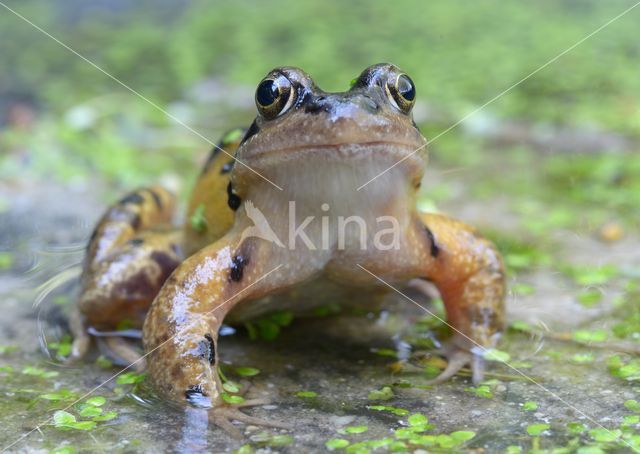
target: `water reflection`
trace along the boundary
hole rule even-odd
[[[183,453],[194,453],[207,452],[207,436],[209,420],[208,419],[208,412],[206,409],[191,407],[184,408],[184,418],[181,433],[181,437],[174,448],[177,451]]]

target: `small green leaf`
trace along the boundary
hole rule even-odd
[[[596,304],[601,301],[603,296],[601,292],[597,290],[588,290],[582,292],[577,295],[577,299],[579,303],[585,307],[592,307]]]
[[[526,296],[531,295],[535,293],[535,288],[532,286],[528,284],[524,283],[516,283],[511,286],[511,290],[515,295]]]
[[[536,402],[532,401],[526,401],[523,405],[523,410],[528,411],[533,411],[537,409],[538,409],[538,405]]]
[[[294,317],[292,311],[281,310],[283,311],[277,311],[270,314],[269,319],[281,327],[285,327],[291,324]]]
[[[300,391],[295,394],[297,397],[304,398],[313,398],[317,397],[317,393],[313,391]]]
[[[640,404],[638,401],[634,400],[628,400],[624,402],[624,406],[628,409],[634,412],[640,413]]]
[[[240,390],[239,386],[235,382],[229,381],[222,384],[224,390],[230,393],[238,393]]]
[[[114,411],[110,411],[98,416],[92,418],[93,421],[108,421],[113,419],[117,417],[118,413]]]
[[[254,451],[252,446],[249,444],[245,444],[235,451],[233,451],[233,454],[253,454]]]
[[[106,403],[106,399],[102,396],[95,396],[86,400],[86,404],[96,407],[100,407]]]
[[[477,387],[470,387],[463,389],[467,392],[473,393],[474,394],[478,397],[487,398],[492,398],[493,394],[490,387],[487,385],[481,385]]]
[[[208,227],[208,223],[205,216],[205,204],[199,204],[196,208],[192,214],[189,219],[189,223],[192,229],[198,233],[202,233],[206,231]]]
[[[244,131],[240,128],[236,128],[227,132],[222,139],[222,144],[223,146],[227,146],[239,140],[243,137],[244,133]]]
[[[458,443],[463,443],[469,440],[470,440],[476,436],[476,433],[472,431],[455,431],[450,434],[451,438]]]
[[[579,330],[574,332],[573,337],[575,341],[584,343],[603,342],[607,340],[608,336],[607,331],[603,330],[595,330],[591,331],[585,330]]]
[[[285,446],[289,445],[293,443],[293,437],[289,435],[274,435],[267,443],[268,446]]]
[[[414,426],[423,425],[428,423],[428,418],[422,414],[416,413],[409,416],[408,421],[408,422],[410,426]]]
[[[257,375],[260,373],[260,370],[256,368],[250,367],[239,367],[235,369],[235,370],[238,375],[245,377],[249,377]]]
[[[605,428],[597,428],[589,430],[589,436],[593,439],[598,442],[611,442],[617,440],[622,435],[621,431],[617,429],[613,430],[609,430]]]
[[[541,434],[545,431],[549,429],[551,427],[547,424],[531,424],[533,425],[529,425],[526,429],[527,433],[532,436],[537,436]]]
[[[222,397],[225,402],[232,404],[240,404],[245,402],[245,399],[241,396],[235,395],[231,395],[226,393],[222,393]]]
[[[60,410],[55,412],[53,417],[54,425],[59,426],[71,424],[76,422],[76,417],[70,413]]]
[[[0,270],[6,270],[12,267],[12,266],[14,262],[14,255],[8,252],[0,252]]]
[[[386,386],[379,390],[377,390],[371,391],[368,395],[368,399],[371,400],[389,400],[393,398],[394,394],[390,386]]]
[[[97,424],[93,421],[80,421],[82,422],[77,422],[70,425],[70,427],[74,428],[74,429],[87,431],[95,428]]]
[[[141,382],[145,379],[145,374],[139,374],[135,372],[127,372],[118,376],[116,380],[116,384],[136,384]]]
[[[589,352],[585,353],[578,353],[574,354],[571,358],[571,361],[577,363],[581,364],[586,363],[590,363],[594,361],[595,359],[593,353]]]
[[[483,351],[483,356],[487,361],[508,362],[510,359],[510,355],[506,352],[495,349],[491,349]]]
[[[37,376],[45,378],[49,378],[54,377],[60,374],[56,371],[46,371],[46,370],[31,366],[26,366],[22,371],[23,374],[33,376]]]
[[[368,426],[362,425],[360,426],[350,426],[345,428],[344,431],[349,434],[357,434],[362,433],[368,431]]]
[[[98,357],[95,362],[97,366],[103,369],[107,369],[112,368],[113,364],[106,356],[102,355],[98,356]]]
[[[567,425],[568,432],[575,435],[580,434],[586,431],[587,429],[585,425],[579,422],[570,422]]]
[[[102,413],[102,409],[98,407],[88,406],[87,406],[80,411],[80,416],[85,417],[96,417],[101,415]]]
[[[340,449],[349,446],[349,441],[344,439],[331,439],[325,443],[325,446],[330,450]]]
[[[378,411],[388,411],[398,416],[405,416],[409,414],[409,411],[404,409],[390,406],[374,405],[372,406],[367,406],[368,409]]]
[[[395,350],[386,348],[381,348],[379,349],[372,349],[372,352],[380,356],[397,358],[397,353]]]
[[[276,323],[270,320],[265,319],[261,319],[256,322],[257,328],[261,338],[265,340],[275,340],[279,336],[280,330],[280,326]]]

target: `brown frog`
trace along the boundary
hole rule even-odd
[[[346,92],[331,93],[320,90],[306,72],[290,67],[275,68],[258,85],[255,97],[258,115],[247,130],[232,130],[212,152],[195,187],[187,213],[189,221],[181,228],[171,227],[175,198],[161,187],[148,187],[131,193],[110,208],[99,223],[89,243],[83,278],[83,289],[72,325],[75,337],[72,359],[83,356],[89,345],[88,329],[97,334],[115,354],[140,366],[142,362],[114,328],[124,320],[142,330],[147,372],[155,388],[171,399],[211,408],[216,423],[234,430],[229,420],[264,423],[239,411],[238,407],[225,403],[219,370],[218,333],[222,323],[237,323],[281,308],[301,313],[328,301],[344,301],[366,307],[385,294],[409,285],[424,292],[427,280],[436,286],[444,301],[448,323],[455,332],[443,352],[450,364],[435,381],[444,381],[469,364],[476,383],[483,378],[483,349],[494,347],[504,325],[504,268],[495,247],[468,226],[442,215],[417,212],[416,197],[426,164],[425,140],[410,115],[417,94],[412,79],[392,64],[377,64],[366,69]]]

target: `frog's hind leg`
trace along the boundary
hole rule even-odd
[[[149,187],[132,192],[108,209],[99,222],[88,245],[82,278],[82,290],[70,324],[74,340],[70,361],[76,360],[85,355],[89,347],[89,338],[87,327],[110,331],[126,325],[140,327],[149,306],[166,279],[182,260],[179,231],[172,228],[170,224],[175,204],[174,196],[163,188]],[[110,341],[123,358],[132,358],[133,351],[125,352],[122,343]]]

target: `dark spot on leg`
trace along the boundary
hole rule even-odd
[[[185,396],[188,401],[194,403],[196,403],[201,397],[206,396],[201,386],[202,385],[193,385],[188,387],[188,388],[185,392]]]
[[[240,144],[241,145],[254,135],[258,133],[260,130],[255,120],[254,121],[249,128],[246,133]]]
[[[181,257],[182,257],[182,251],[179,245],[174,243],[173,242],[170,246],[171,250],[175,253],[176,256]]]
[[[154,191],[150,189],[148,190],[147,190],[151,195],[153,198],[156,205],[159,210],[162,210],[163,206],[162,200],[160,196]]]
[[[200,352],[200,356],[208,360],[210,364],[214,365],[215,361],[215,357],[216,353],[215,348],[215,344],[211,335],[209,334],[204,334],[205,340],[200,342],[199,348]]]
[[[178,259],[164,252],[160,251],[152,252],[150,259],[157,263],[161,270],[161,278],[163,283],[174,270],[180,263]]]
[[[241,204],[241,200],[233,191],[233,187],[231,182],[230,181],[227,187],[228,201],[228,205],[231,209],[235,211],[239,208]]]
[[[232,264],[230,268],[229,277],[230,281],[238,282],[242,279],[243,275],[244,268],[248,262],[248,259],[241,255],[235,255],[232,260]]]
[[[120,205],[131,204],[136,204],[138,205],[143,203],[144,199],[140,194],[136,193],[131,193],[124,197],[118,202]]]
[[[175,364],[171,370],[171,377],[176,381],[179,379],[182,374],[182,371],[181,364]]]
[[[235,160],[233,160],[228,162],[222,167],[220,174],[225,174],[230,173],[234,166]]]
[[[94,242],[97,237],[98,233],[99,226],[97,226],[92,232],[86,247],[87,251],[89,250],[91,246]]]
[[[136,273],[128,277],[124,280],[113,285],[111,294],[112,301],[146,301],[151,302],[161,287],[163,282],[151,279],[146,270],[141,270]]]
[[[139,246],[143,244],[144,243],[144,239],[140,238],[134,238],[129,241],[129,244],[133,246]]]
[[[131,226],[134,230],[138,230],[140,226],[141,222],[141,220],[140,215],[136,213],[132,213],[129,222]]]
[[[425,225],[425,230],[430,242],[430,253],[432,257],[437,258],[439,254],[440,250],[437,244],[436,243],[435,237],[432,231],[426,226]]]

